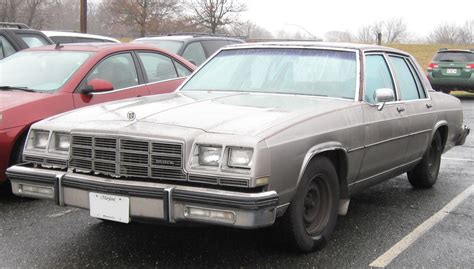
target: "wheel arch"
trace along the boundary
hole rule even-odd
[[[14,140],[15,141],[10,153],[9,160],[9,164],[12,164],[14,160],[15,156],[15,152],[18,148],[19,147],[22,140],[24,137],[26,140],[26,137],[28,134],[30,127],[30,125],[26,126],[24,126],[18,133]]]
[[[437,123],[433,129],[432,133],[431,134],[430,141],[432,140],[436,133],[437,132],[439,132],[441,136],[442,142],[442,146],[444,151],[447,142],[449,131],[448,123],[447,122],[443,120],[444,121],[437,122]],[[428,146],[429,148],[429,145]]]
[[[301,181],[302,177],[308,166],[312,165],[316,157],[323,156],[328,158],[333,164],[335,168],[338,175],[338,181],[340,193],[340,199],[349,199],[349,193],[347,180],[348,166],[348,157],[347,150],[340,143],[336,142],[331,142],[315,146],[310,149],[306,155],[303,161],[296,186],[297,189]]]

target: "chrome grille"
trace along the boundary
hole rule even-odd
[[[143,140],[124,138],[116,138],[80,135],[72,134],[71,155],[70,167],[82,172],[92,172],[116,177],[139,178],[143,178],[165,180],[186,180],[186,175],[183,170],[183,144],[167,142],[154,142]]]

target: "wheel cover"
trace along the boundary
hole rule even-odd
[[[329,186],[327,182],[328,178],[323,175],[318,175],[312,179],[306,190],[303,202],[303,221],[305,228],[306,232],[310,235],[316,235],[320,234],[329,221],[330,215],[330,209],[332,205],[330,193]]]

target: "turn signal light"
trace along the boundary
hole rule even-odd
[[[465,68],[468,69],[474,69],[474,64],[468,64],[468,66],[467,64]]]

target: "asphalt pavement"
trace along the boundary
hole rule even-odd
[[[470,134],[464,146],[454,148],[444,155],[437,184],[429,190],[414,190],[404,175],[373,187],[352,198],[347,216],[339,218],[336,229],[331,240],[323,250],[309,254],[297,254],[289,252],[277,243],[276,234],[272,228],[256,230],[242,230],[210,226],[179,227],[138,224],[123,224],[103,222],[89,217],[89,212],[80,209],[60,207],[49,201],[27,199],[11,196],[0,196],[0,268],[78,268],[95,267],[134,268],[140,267],[181,268],[229,268],[367,268],[372,263],[409,235],[413,234],[417,227],[434,216],[451,201],[474,184],[474,134]],[[453,210],[445,213],[445,217],[423,233],[418,235],[414,241],[388,264],[389,268],[433,267],[438,268],[472,268],[474,261],[474,195],[470,195]],[[474,99],[465,99],[463,103],[465,122],[474,128]]]

